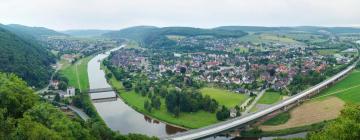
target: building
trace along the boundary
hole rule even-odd
[[[58,89],[59,81],[58,80],[54,80],[52,82],[51,80],[51,85],[56,91]]]
[[[230,109],[230,117],[233,118],[237,116],[237,110],[235,109]]]
[[[65,98],[75,96],[75,88],[74,87],[71,87],[67,88],[66,92],[59,92],[59,94],[61,98]]]

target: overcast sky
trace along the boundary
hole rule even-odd
[[[207,28],[226,25],[250,25],[273,26],[294,26],[305,25],[328,26],[360,26],[360,0],[0,0],[0,23],[5,24],[9,24],[13,23],[31,26],[39,26],[46,27],[58,30],[75,29],[120,29],[126,27],[140,25],[169,26],[182,26],[203,27]]]

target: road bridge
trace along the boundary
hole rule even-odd
[[[300,103],[318,93],[323,89],[327,88],[330,85],[336,82],[341,80],[349,73],[354,69],[359,60],[358,59],[355,63],[349,66],[344,70],[320,83],[305,90],[293,96],[274,105],[262,110],[252,113],[251,113],[219,123],[205,127],[197,129],[191,130],[181,133],[162,138],[164,139],[181,140],[199,139],[212,136],[240,127],[245,127],[255,122],[260,119],[265,118],[270,118],[283,111],[285,111],[294,106]]]
[[[114,91],[113,88],[109,87],[110,88],[105,88],[91,89],[88,90],[88,93],[94,93],[107,92]]]
[[[95,100],[100,102],[101,101],[116,100],[118,96],[116,92],[112,89],[114,88],[108,87],[110,88],[103,88],[93,89],[89,89],[88,92],[90,96],[90,97],[94,102]]]

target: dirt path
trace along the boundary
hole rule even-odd
[[[321,122],[325,120],[329,120],[337,118],[344,106],[345,102],[340,99],[336,97],[329,97],[329,98],[319,101],[311,101],[303,104],[290,111],[291,118],[284,124],[273,126],[265,126],[263,125],[259,127],[264,131],[273,131],[290,128],[308,125],[315,123]]]

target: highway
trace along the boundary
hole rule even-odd
[[[356,62],[337,74],[318,84],[293,96],[274,105],[262,110],[252,113],[247,114],[233,119],[222,122],[216,124],[201,128],[192,130],[182,133],[163,138],[163,139],[180,140],[186,140],[203,138],[211,136],[225,131],[236,127],[247,123],[258,119],[271,113],[282,108],[292,104],[303,98],[320,89],[326,86],[349,73],[353,69],[354,69],[358,61],[356,61]]]

